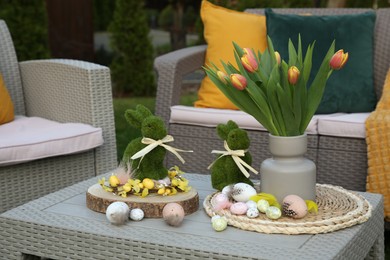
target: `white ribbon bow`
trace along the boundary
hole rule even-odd
[[[213,149],[211,153],[221,154],[213,163],[208,166],[209,170],[216,161],[224,156],[230,155],[242,173],[243,173],[248,179],[250,175],[248,172],[245,168],[245,167],[249,169],[251,171],[256,174],[258,174],[258,171],[257,171],[252,167],[240,158],[240,157],[245,156],[245,154],[246,150],[232,150],[231,151],[225,139],[224,143],[224,147],[227,151],[214,150]]]
[[[164,139],[156,140],[149,138],[142,138],[141,143],[148,145],[136,153],[130,158],[133,159],[137,159],[141,157],[141,159],[138,165],[140,165],[142,160],[146,154],[147,154],[151,151],[158,146],[161,146],[175,155],[183,164],[185,163],[184,159],[180,156],[178,152],[194,152],[191,150],[183,150],[175,148],[165,144],[164,143],[170,142],[174,141],[174,138],[170,135],[168,135],[163,138]]]

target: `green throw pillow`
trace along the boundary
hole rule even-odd
[[[325,114],[337,112],[370,112],[374,110],[377,102],[373,82],[373,36],[376,16],[374,11],[365,12],[360,14],[342,15],[320,16],[308,15],[278,14],[269,9],[265,9],[266,14],[267,32],[273,42],[275,50],[278,50],[284,60],[288,60],[288,41],[290,38],[296,47],[299,33],[302,40],[302,47],[305,51],[309,43],[315,42],[311,79],[317,72],[321,62],[333,40],[336,40],[336,50],[341,49],[349,53],[349,59],[344,68],[339,71],[334,71],[328,81],[323,98],[317,112],[319,114]]]

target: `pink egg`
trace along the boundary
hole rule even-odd
[[[284,215],[297,219],[302,218],[306,215],[308,211],[306,203],[302,198],[296,195],[287,195],[283,200],[282,206]]]
[[[185,214],[183,207],[180,204],[176,203],[167,203],[164,207],[162,212],[163,218],[167,224],[171,225],[172,226],[180,226],[184,218]]]
[[[217,211],[230,207],[230,203],[231,204],[227,195],[222,193],[219,193],[213,197],[211,201],[211,204],[214,210]]]
[[[246,213],[248,209],[248,205],[244,202],[235,202],[237,203],[233,203],[230,207],[230,212],[233,214],[237,215],[241,215],[246,214]]]

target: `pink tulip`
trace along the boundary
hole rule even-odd
[[[338,51],[337,51],[332,57],[329,63],[330,67],[334,70],[338,70],[342,68],[344,66],[348,59],[348,53],[344,53],[344,50],[342,49]]]
[[[241,90],[245,89],[247,85],[247,81],[245,77],[239,74],[232,74],[230,75],[230,79],[232,83],[232,84],[236,89]]]
[[[275,51],[275,57],[278,65],[282,64],[281,63],[281,57],[279,53],[280,52]]]
[[[222,71],[217,71],[217,75],[221,81],[225,84],[226,84],[226,80],[228,79],[228,75]]]
[[[242,64],[247,71],[252,73],[258,69],[258,65],[254,54],[251,48],[245,48],[243,49],[245,53],[244,54],[241,58],[241,60]]]
[[[298,81],[300,73],[299,69],[295,66],[291,66],[288,70],[288,81],[291,85],[295,85]]]

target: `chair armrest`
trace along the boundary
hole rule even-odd
[[[38,60],[19,62],[21,74],[23,89],[25,96],[27,116],[37,116],[60,122],[76,122],[89,124],[103,129],[104,144],[96,150],[96,171],[98,174],[106,172],[117,166],[115,130],[111,83],[110,72],[109,68],[88,62],[72,60],[54,59],[49,60]]]
[[[156,101],[155,114],[163,118],[164,122],[168,125],[170,114],[170,107],[179,104],[183,77],[187,74],[201,68],[204,64],[207,45],[205,45],[190,47],[171,52],[167,54],[157,57],[154,62],[154,66],[158,76]]]

